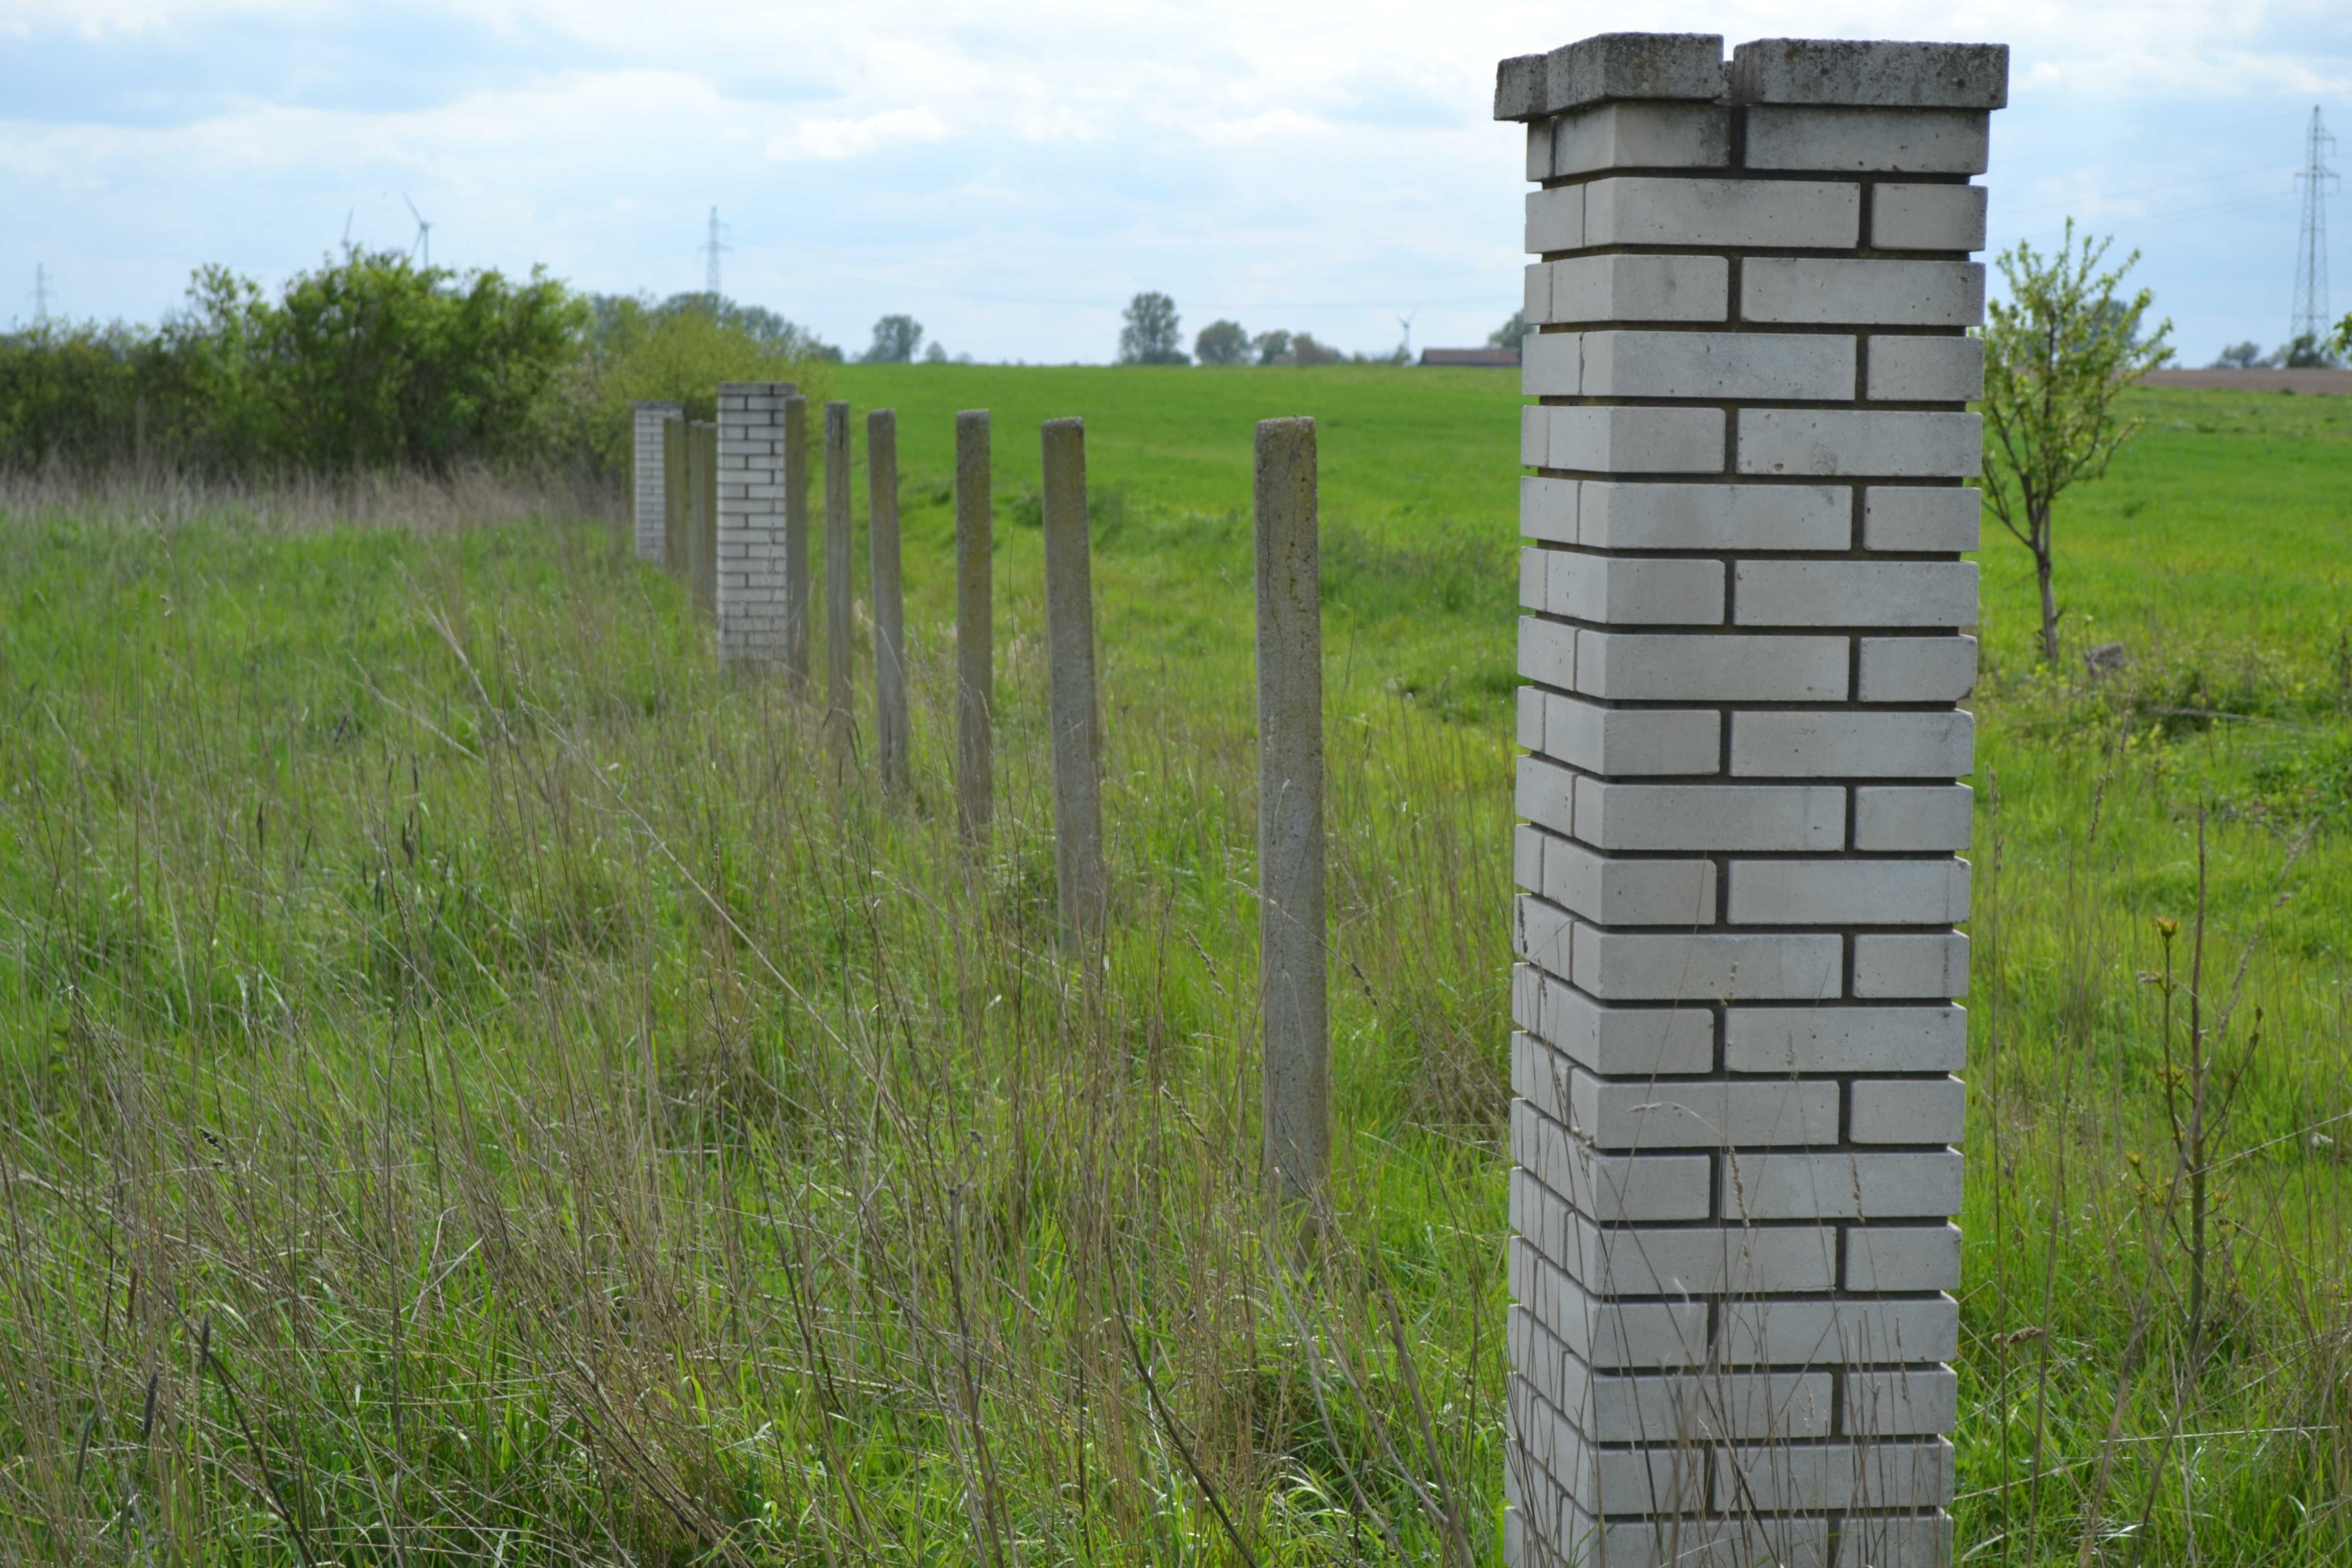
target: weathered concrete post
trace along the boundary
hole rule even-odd
[[[886,790],[903,788],[908,782],[908,723],[895,420],[895,410],[871,410],[867,417],[869,502],[868,545],[876,665],[877,752],[878,770]]]
[[[957,416],[955,475],[958,707],[957,794],[960,828],[968,844],[985,841],[992,815],[992,584],[991,419],[988,411],[962,411]]]
[[[786,663],[791,684],[796,691],[805,691],[811,675],[811,624],[812,593],[809,543],[808,484],[809,479],[805,398],[795,393],[783,398],[782,457]]]
[[[849,405],[835,400],[825,405],[824,445],[825,490],[824,545],[826,575],[826,694],[829,725],[845,732],[850,723],[852,695],[852,630],[853,599]]]
[[[786,637],[783,403],[794,390],[791,383],[725,382],[719,384],[715,598],[719,660],[772,667],[784,663]]]
[[[696,608],[715,618],[717,604],[717,577],[718,429],[715,423],[701,423],[697,426],[698,443],[695,458],[694,531],[692,541],[692,599]]]
[[[685,547],[686,580],[692,607],[706,614],[712,608],[703,588],[706,565],[705,548],[709,528],[706,511],[713,456],[707,447],[710,426],[705,422],[696,421],[689,424],[688,488]]]
[[[1055,818],[1058,905],[1065,942],[1083,952],[1092,947],[1102,932],[1108,881],[1101,832],[1097,708],[1083,419],[1063,418],[1044,423],[1042,520],[1045,586],[1050,740]]]
[[[1319,561],[1316,423],[1311,418],[1261,421],[1255,437],[1255,553],[1264,1175],[1270,1192],[1286,1203],[1307,1199],[1320,1187],[1328,1160],[1329,1121]]]
[[[676,402],[639,401],[633,405],[633,503],[635,556],[642,561],[658,561],[664,559],[665,506],[667,498],[666,458],[667,423],[682,415],[681,405]]]
[[[1515,1014],[1507,1557],[1516,1563],[1801,1563],[1890,1568],[1949,1561],[1957,1332],[1963,1042],[1968,896],[1972,719],[1959,709],[1975,673],[1977,494],[1980,342],[1984,191],[1989,111],[2006,101],[2003,47],[1769,39],[1740,47],[1727,74],[1718,37],[1612,35],[1502,63],[1496,115],[1528,122],[1528,275],[1523,442],[1520,674]]]
[[[691,426],[681,413],[664,422],[665,526],[661,541],[661,561],[668,574],[682,579],[686,576],[691,496]]]

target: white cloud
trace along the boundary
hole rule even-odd
[[[153,315],[195,260],[218,258],[265,277],[316,258],[353,208],[360,236],[405,242],[404,189],[434,217],[436,258],[519,268],[541,259],[590,288],[690,288],[700,221],[714,202],[735,228],[729,287],[856,342],[876,314],[910,308],[956,349],[1040,359],[1107,353],[1108,312],[1138,288],[1168,287],[1196,327],[1211,310],[1375,348],[1393,339],[1392,313],[1424,306],[1415,341],[1475,340],[1512,307],[1518,281],[1517,130],[1486,120],[1494,60],[1623,24],[1593,0],[1508,0],[1433,11],[1422,0],[1202,0],[1103,6],[1097,0],[719,1],[650,12],[637,0],[519,0],[362,12],[309,0],[0,0],[0,26],[23,73],[44,70],[43,39],[68,35],[90,87],[41,121],[0,119],[0,162],[42,225],[0,225],[0,320],[42,262],[80,313]],[[2313,100],[2352,121],[2352,16],[2337,0],[1825,1],[1800,19],[1816,35],[2004,39],[2014,45],[2013,108],[1995,122],[1994,224],[2038,235],[2072,211],[2097,215],[2146,248],[2165,307],[2188,321],[2284,303],[2286,279],[2270,279],[2268,208],[2210,224],[2178,213],[2262,196]],[[171,119],[99,110],[121,77],[108,64],[169,37],[172,75],[206,79],[180,60],[253,48],[257,27],[288,44],[287,69],[246,69],[234,91]],[[1724,32],[1729,43],[1795,30],[1784,3],[1665,1],[1642,25]],[[311,67],[309,45],[396,54],[397,92],[276,91]],[[469,39],[487,36],[518,62],[459,74]]]
[[[788,131],[769,139],[764,147],[766,156],[776,161],[835,160],[856,156],[887,145],[940,142],[951,134],[946,123],[927,107],[883,110],[859,118],[810,117],[800,121]]]

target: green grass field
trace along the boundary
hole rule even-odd
[[[0,1563],[1304,1563],[1498,1560],[1517,384],[1508,373],[844,367],[835,394],[898,411],[918,707],[912,799],[843,780],[807,710],[772,683],[721,676],[677,584],[618,555],[610,517],[454,524],[444,509],[326,530],[257,507],[0,492]],[[2123,641],[2129,663],[2105,681],[2032,668],[2032,576],[2024,551],[1988,532],[1958,1517],[1971,1563],[2332,1564],[2352,1558],[2352,400],[2139,393],[2143,437],[2060,513],[2060,589],[2070,642]],[[1303,1243],[1256,1205],[1249,501],[1251,422],[1293,413],[1322,422],[1334,938],[1335,1223]],[[1036,422],[1087,416],[1106,694],[1114,931],[1098,971],[1055,954],[1044,786]],[[1003,819],[985,857],[958,852],[946,774],[951,414],[995,410]],[[2201,937],[2207,1146],[2184,1161],[2188,978]]]

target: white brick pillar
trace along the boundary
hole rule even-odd
[[[1719,37],[1610,35],[1501,64],[1496,116],[1528,125],[1526,295],[1523,532],[1516,944],[1507,1555],[1513,1563],[1917,1565],[1950,1559],[1958,1237],[1965,946],[1972,719],[1958,707],[1975,676],[1977,497],[1980,345],[1984,191],[1989,111],[2005,102],[2005,47],[1770,39],[1740,47],[1727,70]]]
[[[716,613],[720,660],[782,667],[787,657],[784,403],[796,389],[791,383],[724,382],[718,389],[717,435]]]
[[[682,417],[682,405],[677,402],[642,401],[633,404],[633,512],[636,559],[657,562],[664,560],[666,513],[664,423],[669,419]]]

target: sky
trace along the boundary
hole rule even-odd
[[[436,264],[522,272],[538,264],[584,290],[660,295],[702,287],[709,210],[724,223],[723,288],[858,353],[881,314],[908,312],[952,353],[1060,363],[1112,357],[1123,303],[1142,289],[1173,296],[1187,336],[1215,318],[1302,331],[1355,352],[1429,346],[1478,343],[1516,308],[1520,291],[1521,128],[1490,120],[1495,61],[1629,25],[1625,10],[1572,0],[1086,2],[1078,0],[493,1],[460,5],[275,0],[0,0],[0,322],[32,318],[40,268],[53,315],[154,321],[179,302],[194,267],[215,261],[273,285],[352,241],[408,249],[423,213]],[[1745,39],[1791,35],[2009,42],[2011,104],[1992,120],[1991,241],[2053,243],[2070,215],[2131,250],[2187,363],[2206,363],[2227,342],[2286,337],[2299,213],[2294,179],[2315,105],[2352,148],[2352,5],[2343,0],[1812,0],[1807,5],[1651,3],[1638,25]],[[2352,307],[2352,196],[2336,197],[2336,316]]]

